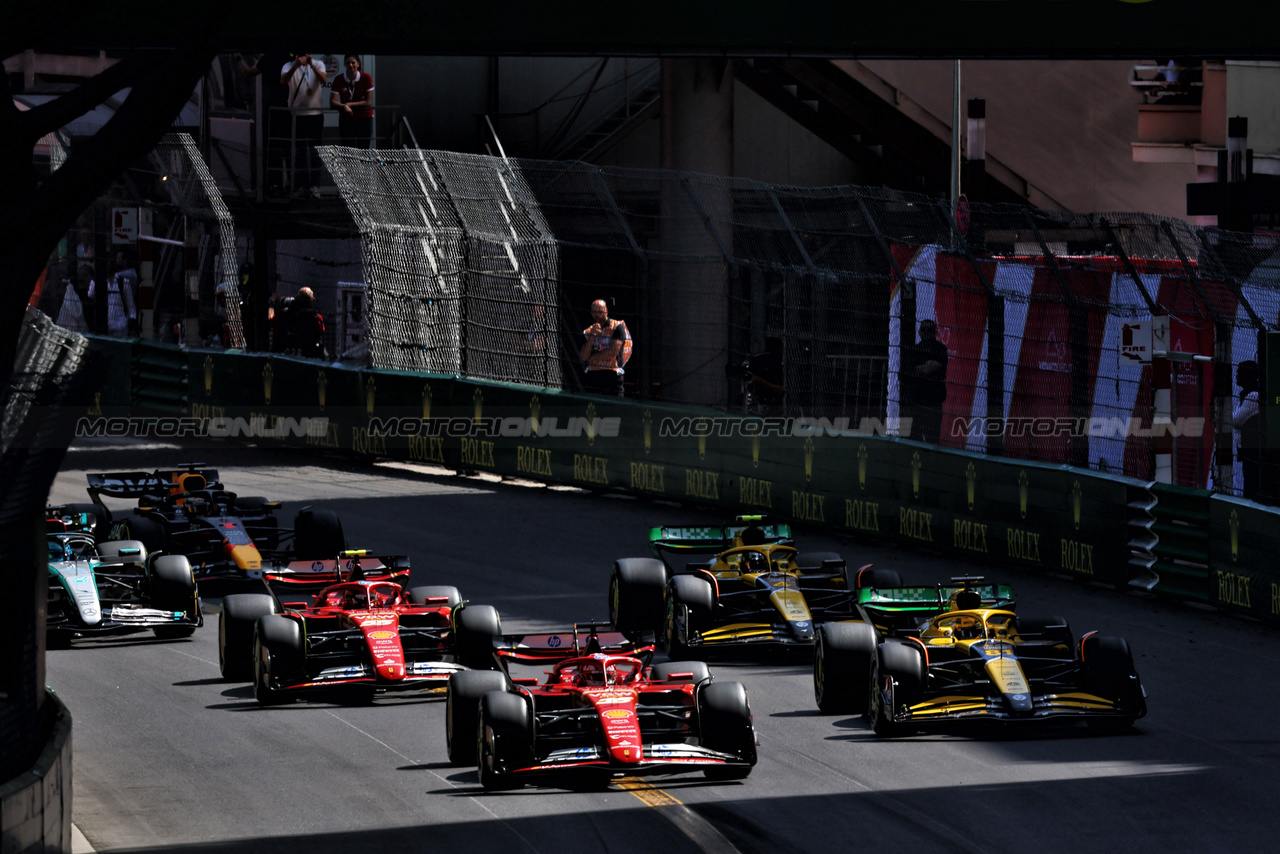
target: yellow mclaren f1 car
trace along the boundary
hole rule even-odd
[[[858,590],[902,585],[896,572],[866,568],[852,571],[838,553],[797,551],[788,525],[770,524],[761,516],[739,516],[733,524],[720,527],[657,527],[650,531],[650,547],[656,557],[616,560],[609,585],[610,617],[615,626],[632,635],[653,631],[664,640],[670,658],[683,659],[732,648],[813,648],[816,624],[832,621],[861,619],[857,606]],[[674,566],[678,555],[703,557]]]
[[[921,729],[944,728],[983,722],[1004,724],[1051,721],[1083,721],[1098,729],[1126,729],[1146,714],[1146,696],[1126,640],[1088,632],[1077,643],[1065,618],[1020,618],[1008,607],[991,607],[967,584],[946,600],[949,606],[912,629],[899,628],[884,637],[871,622],[830,623],[821,627],[815,648],[814,683],[818,707],[827,713],[865,711],[877,736],[905,735]],[[894,591],[878,591],[890,597]]]

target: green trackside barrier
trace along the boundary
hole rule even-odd
[[[1202,602],[1211,601],[1210,574],[1210,494],[1205,490],[1156,483],[1151,486],[1151,492],[1158,501],[1153,511],[1156,518],[1152,531],[1159,540],[1151,549],[1157,559],[1153,569],[1160,579],[1155,588],[1157,592]]]
[[[1276,510],[1241,498],[1214,496],[1208,502],[1211,537],[1209,545],[1209,594],[1213,604],[1269,620],[1280,620],[1280,569],[1276,562]]]
[[[1279,588],[1261,568],[1277,545],[1276,511],[1234,499],[1209,498],[1205,491],[1148,484],[1128,478],[1029,461],[993,457],[870,434],[833,435],[824,429],[791,432],[723,430],[723,415],[702,409],[439,376],[327,364],[276,355],[170,348],[186,357],[189,414],[243,427],[280,428],[265,439],[290,445],[442,465],[450,468],[720,506],[728,512],[758,512],[989,563],[1031,567],[1125,587],[1141,573],[1130,565],[1132,495],[1154,495],[1156,593],[1219,604],[1277,620]],[[140,378],[129,369],[136,349],[154,358],[154,346],[94,337],[94,349],[110,360],[107,383],[98,398],[101,406],[129,406]],[[489,433],[469,429],[482,421]]]

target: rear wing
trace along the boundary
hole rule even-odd
[[[137,471],[100,473],[90,473],[86,475],[88,482],[87,490],[92,500],[97,501],[99,495],[115,498],[136,499],[151,495],[166,495],[177,483],[178,476],[190,473],[201,475],[206,482],[204,489],[221,489],[217,469],[191,467],[172,471],[158,470],[150,473]]]
[[[69,533],[83,533],[93,535],[96,524],[96,519],[92,514],[85,512],[70,512],[66,506],[48,506],[46,510],[46,533],[52,534]]]
[[[952,598],[962,590],[969,590],[981,597],[981,607],[1013,610],[1015,603],[1011,586],[1007,584],[939,584],[929,587],[868,588],[856,591],[857,604],[881,631],[914,631],[921,621],[950,609]]]
[[[794,545],[790,526],[784,523],[760,524],[764,517],[752,516],[741,516],[733,524],[721,526],[689,526],[685,527],[663,526],[651,528],[649,532],[650,550],[661,559],[663,550],[691,553],[715,553],[731,547],[744,529],[754,524],[763,534],[763,544],[779,544]]]
[[[275,591],[291,594],[317,592],[327,585],[354,580],[406,582],[411,570],[409,557],[401,555],[372,556],[363,550],[348,550],[332,559],[314,560],[295,560],[277,563],[264,570],[263,577]]]
[[[597,652],[616,655],[653,656],[654,644],[638,644],[622,633],[614,630],[611,624],[606,622],[577,623],[569,630],[557,632],[516,635],[504,635],[494,639],[494,653],[501,660],[530,664],[560,661]]]

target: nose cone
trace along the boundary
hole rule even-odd
[[[810,620],[794,621],[789,624],[794,638],[800,641],[814,641],[814,629],[813,624]]]

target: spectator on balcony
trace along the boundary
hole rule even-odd
[[[904,348],[902,355],[901,391],[902,415],[911,418],[910,439],[939,443],[944,402],[947,394],[946,379],[948,352],[946,346],[936,338],[937,325],[934,320],[926,319],[919,324],[919,340],[915,345]]]
[[[137,274],[124,250],[119,250],[113,261],[113,271],[106,281],[106,294],[107,326],[109,334],[120,337],[126,337],[135,330],[137,319],[135,292],[137,284]],[[91,281],[88,292],[89,298],[96,298],[97,285]]]
[[[294,55],[291,61],[282,67],[280,82],[289,88],[288,104],[293,120],[293,195],[319,197],[316,187],[318,172],[314,150],[323,133],[324,90],[328,77],[323,61],[315,59],[309,52]]]
[[[370,148],[374,127],[373,95],[375,82],[370,74],[361,70],[360,57],[349,54],[344,57],[344,72],[335,78],[331,86],[330,105],[338,110],[340,135],[343,145],[359,148]]]

